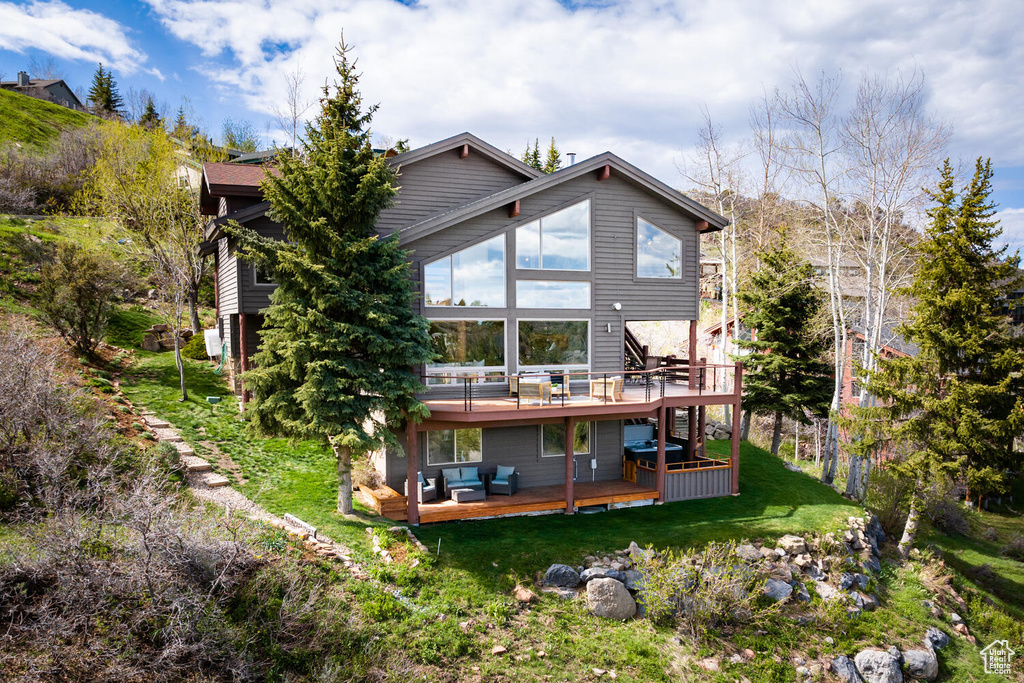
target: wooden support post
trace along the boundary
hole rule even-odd
[[[696,348],[698,331],[698,320],[689,320],[689,327],[688,350],[688,362],[689,366],[688,375],[689,377],[688,388],[692,389],[696,388],[696,374],[694,370],[694,366],[697,352]]]
[[[688,429],[687,437],[688,441],[688,447],[687,458],[689,462],[693,462],[695,458],[697,434],[697,424],[696,407],[687,407]]]
[[[565,418],[565,486],[566,514],[574,514],[575,510],[574,499],[574,440],[575,420],[572,416]]]
[[[418,483],[419,463],[418,437],[417,426],[411,422],[407,422],[406,430],[407,442],[407,488],[408,492],[407,513],[407,520],[410,525],[419,525],[419,487]]]
[[[212,277],[214,290],[215,304],[215,320],[219,320],[219,286],[218,282],[219,260],[218,254],[215,251],[214,256],[214,267],[212,270]],[[194,333],[198,333],[198,331],[193,331]]]
[[[509,217],[512,218],[518,217],[520,215],[521,203],[519,199],[517,199],[510,205],[509,210]]]
[[[666,433],[667,411],[666,407],[662,406],[658,408],[657,456],[656,465],[656,485],[659,501],[664,501],[665,495],[666,465]]]
[[[732,494],[739,494],[739,461],[742,412],[741,400],[742,392],[742,375],[743,371],[741,362],[736,362],[734,386],[735,390],[735,402],[733,406],[731,441],[731,486]]]
[[[606,164],[597,172],[597,180],[600,181],[608,179],[610,176],[610,165]]]
[[[469,153],[469,147],[468,143],[462,146],[459,153],[460,159],[464,159],[468,157]]]
[[[248,370],[249,352],[247,334],[247,315],[244,313],[238,313],[239,350],[240,360],[239,364],[240,372],[243,373]],[[247,403],[249,398],[248,393],[245,387],[244,380],[240,379],[242,403]]]
[[[702,457],[706,457],[706,443],[707,439],[706,432],[706,406],[699,406],[697,410],[698,412],[698,437],[702,445],[700,454]]]

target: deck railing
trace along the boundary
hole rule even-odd
[[[724,459],[704,458],[694,461],[675,463],[666,463],[666,472],[670,473],[719,468],[730,468],[731,462],[728,458]],[[656,472],[656,462],[648,460],[638,460],[637,469],[653,472]]]
[[[736,366],[696,363],[674,365],[647,370],[627,370],[616,372],[565,371],[561,372],[502,375],[492,373],[474,374],[470,371],[450,373],[429,373],[420,377],[428,389],[454,389],[460,385],[464,410],[473,411],[475,401],[504,397],[497,393],[508,389],[515,383],[515,390],[509,393],[508,400],[515,398],[516,409],[536,407],[529,403],[524,404],[523,385],[540,387],[538,396],[530,395],[526,399],[539,399],[541,405],[564,405],[572,399],[572,385],[587,385],[586,396],[593,400],[638,403],[635,390],[643,389],[643,403],[648,403],[657,398],[664,398],[672,385],[688,387],[701,395],[710,387],[718,387],[721,379],[730,377]],[[561,380],[542,383],[528,381],[540,374]],[[456,398],[450,394],[444,398]]]

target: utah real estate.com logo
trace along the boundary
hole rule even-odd
[[[1008,676],[1011,674],[1012,660],[1016,653],[1010,648],[1008,641],[1004,639],[994,641],[984,648],[980,653],[984,661],[984,671],[988,674],[994,674]]]

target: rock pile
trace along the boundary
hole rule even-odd
[[[627,549],[616,551],[614,556],[586,556],[583,566],[573,567],[563,564],[553,564],[547,569],[541,582],[543,591],[556,593],[568,598],[576,597],[580,593],[584,593],[588,609],[596,616],[617,620],[629,619],[637,615],[638,609],[635,597],[643,586],[643,578],[640,572],[633,568],[633,560],[647,552],[632,542]]]
[[[731,427],[723,423],[708,419],[705,422],[705,436],[710,440],[722,440],[731,438]],[[686,410],[677,411],[676,432],[683,434],[687,433],[688,427],[688,422]]]
[[[155,324],[144,332],[142,347],[144,350],[151,351],[169,350],[174,348],[175,344],[174,336],[169,325],[165,324]],[[185,329],[181,331],[179,338],[179,348],[184,346],[193,335],[192,329]]]

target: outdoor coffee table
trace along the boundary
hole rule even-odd
[[[483,501],[486,497],[485,491],[483,490],[467,488],[459,488],[451,490],[451,499],[456,503],[460,503],[474,501]]]

